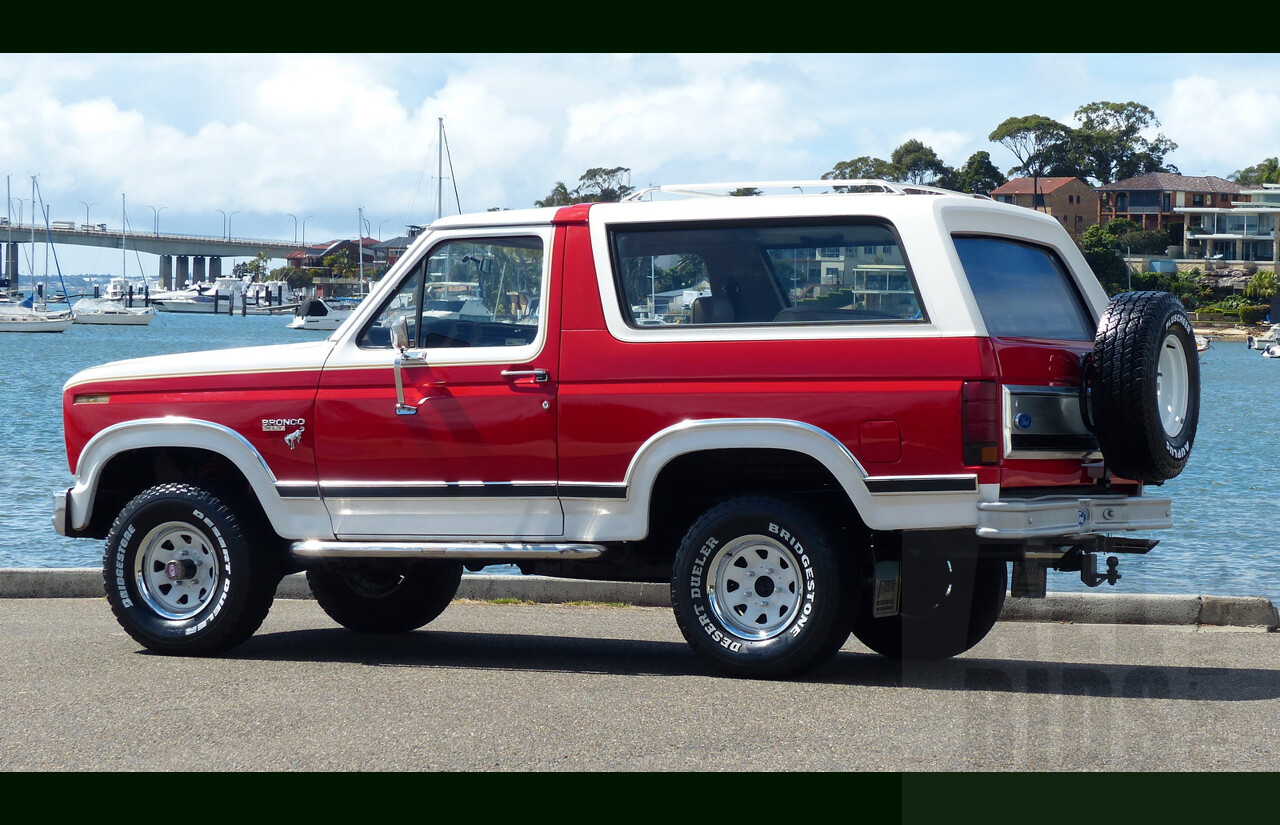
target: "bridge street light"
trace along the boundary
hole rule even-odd
[[[294,223],[294,227],[293,242],[296,246],[298,238],[298,220],[296,216],[290,213],[286,213],[289,217],[293,218]]]
[[[222,238],[226,239],[227,231],[227,217],[225,211],[218,209],[214,210],[218,212],[223,216],[223,221]]]
[[[227,218],[227,234],[226,239],[229,241],[231,238],[231,220],[239,211],[233,211]]]
[[[304,252],[306,247],[305,240],[305,235],[306,221],[311,217],[315,217],[312,215],[307,215],[303,220],[302,224],[301,245],[304,249]]]
[[[159,233],[158,215],[160,211],[167,207],[162,206],[158,208],[147,205],[153,211],[154,225],[154,233],[157,237]]]
[[[93,205],[98,205],[95,203],[88,203],[80,200],[80,204],[84,205],[86,210],[85,225],[86,228],[90,226],[90,207]]]

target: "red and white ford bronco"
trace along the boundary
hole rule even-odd
[[[1007,596],[1044,596],[1047,570],[1077,572],[1088,585],[1118,579],[1114,555],[1099,573],[1098,554],[1148,552],[1155,543],[1132,533],[1171,527],[1170,498],[1143,494],[1184,468],[1199,416],[1199,375],[1193,331],[1181,304],[1168,293],[1125,293],[1110,302],[1067,232],[1048,215],[978,197],[878,180],[649,188],[622,202],[465,215],[434,222],[339,330],[323,341],[127,360],[81,371],[64,386],[65,441],[75,485],[54,497],[58,533],[103,539],[105,593],[119,623],[144,647],[169,654],[210,654],[243,642],[261,626],[283,574],[304,569],[320,607],[340,625],[362,632],[407,632],[434,620],[454,597],[463,569],[510,563],[531,575],[670,583],[675,618],[693,650],[724,673],[757,677],[793,676],[827,661],[851,635],[889,658],[941,658],[967,651],[991,630]],[[762,196],[724,197],[734,187],[756,187]]]

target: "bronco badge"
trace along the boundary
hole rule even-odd
[[[301,427],[305,425],[305,418],[275,418],[271,419],[261,419],[262,432],[281,432],[292,426]]]

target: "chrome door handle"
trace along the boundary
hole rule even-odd
[[[550,376],[547,370],[543,369],[535,369],[531,370],[505,370],[500,373],[504,378],[531,378],[538,383],[543,383],[549,381]]]

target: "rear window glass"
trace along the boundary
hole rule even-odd
[[[675,324],[728,325],[907,322],[921,320],[923,315],[914,280],[894,231],[880,223],[834,223],[829,225],[762,223],[631,226],[613,231],[612,244],[623,316],[635,328]]]
[[[978,237],[955,237],[954,244],[989,334],[1001,337],[1018,337],[1081,341],[1093,341],[1096,332],[1095,325],[1066,267],[1052,251],[1034,245],[996,238]]]

